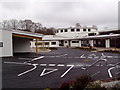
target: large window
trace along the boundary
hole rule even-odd
[[[65,33],[66,32],[69,30],[65,29]]]
[[[56,45],[56,42],[51,42],[52,45]]]
[[[0,47],[3,47],[3,42],[0,42]]]
[[[63,32],[63,30],[60,31]]]
[[[80,29],[76,29],[76,31],[80,31]]]
[[[84,33],[86,30],[87,29],[83,29]]]
[[[92,31],[90,30],[92,29],[88,29],[88,32]]]
[[[72,43],[79,43],[79,41],[72,41]]]
[[[71,32],[74,32],[74,29],[71,29]]]

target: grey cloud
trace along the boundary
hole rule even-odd
[[[3,15],[2,17],[5,19],[8,18],[13,18],[13,15],[11,15],[11,8],[14,12],[14,18],[19,19],[23,19],[27,18],[32,20],[35,21],[40,22],[44,25],[48,27],[50,27],[55,26],[56,28],[61,26],[62,27],[70,26],[73,25],[78,22],[84,25],[92,25],[94,24],[99,26],[103,26],[107,25],[109,28],[109,26],[114,28],[115,27],[117,26],[117,6],[116,6],[117,4],[110,3],[106,3],[100,2],[102,3],[90,2],[84,2],[85,1],[81,2],[45,2],[36,2],[32,3],[28,2],[23,2],[19,3],[19,2],[6,3],[2,3]]]

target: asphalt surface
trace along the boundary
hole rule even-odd
[[[118,54],[108,53],[103,53],[91,51],[86,51],[61,47],[62,48],[58,48],[58,50],[53,50],[50,52],[44,53],[46,52],[39,53],[39,56],[37,57],[36,58],[35,54],[20,54],[16,55],[13,57],[6,58],[2,58],[2,87],[5,88],[59,88],[62,84],[63,82],[72,81],[81,76],[82,75],[86,75],[86,74],[91,76],[93,80],[102,80],[110,78],[114,78],[120,76],[120,57]]]

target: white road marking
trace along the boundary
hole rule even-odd
[[[114,56],[107,56],[107,58],[114,58]]]
[[[87,69],[83,67],[81,69],[85,70]]]
[[[5,62],[3,63],[11,64],[15,64],[26,65],[33,65],[30,63],[26,63],[14,62]]]
[[[114,64],[109,64],[106,66],[114,66]]]
[[[18,74],[18,77],[27,73],[32,71],[36,69],[38,64],[31,64],[35,67],[22,73]]]
[[[92,56],[96,57],[95,56],[97,55],[93,54],[91,54],[87,57]]]
[[[97,66],[104,66],[102,65],[98,65],[100,64],[96,65]]]
[[[44,58],[46,56],[40,56],[40,57],[32,59],[31,61],[33,61]]]
[[[89,57],[87,58],[91,58],[93,57]]]
[[[84,54],[79,57],[81,58],[86,58],[84,55]]]
[[[51,58],[58,57],[63,57],[69,54],[64,54],[64,55],[52,56],[45,56],[48,57],[53,57]]]
[[[120,74],[120,72],[115,73],[118,74]]]
[[[98,52],[96,51],[90,51],[93,52]]]
[[[97,56],[95,57],[93,58],[100,58]]]
[[[60,56],[54,56],[57,58],[62,57]]]
[[[43,70],[40,76],[43,76],[49,74],[58,70],[59,69],[51,69],[47,68]],[[50,70],[50,71],[45,73],[46,70]]]
[[[73,65],[68,65],[66,65],[71,67],[65,72],[65,73],[60,76],[63,77],[75,66]]]
[[[40,64],[40,66],[47,66],[47,64]]]
[[[63,64],[59,64],[56,66],[61,67],[66,66]]]
[[[80,58],[78,57],[73,57],[76,58]]]
[[[109,77],[113,77],[111,71],[109,71],[115,68],[116,67],[112,67],[108,69],[108,71]]]
[[[76,65],[77,67],[81,67],[85,65]]]
[[[55,66],[55,64],[50,64],[47,66]]]
[[[114,58],[120,58],[118,56],[114,56]]]
[[[90,76],[92,77],[100,73],[100,71],[97,72]]]

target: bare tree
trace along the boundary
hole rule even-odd
[[[77,27],[81,27],[80,23],[76,23],[75,26]]]
[[[3,21],[2,22],[2,28],[5,29],[6,29],[7,23],[9,21],[5,20]]]
[[[19,29],[22,29],[23,30],[27,28],[25,27],[26,25],[25,21],[21,20],[19,22]]]
[[[92,28],[97,29],[97,26],[95,25],[93,25]]]
[[[11,27],[11,28],[15,30],[18,29],[18,20],[14,19],[10,19],[12,20],[9,20]]]

